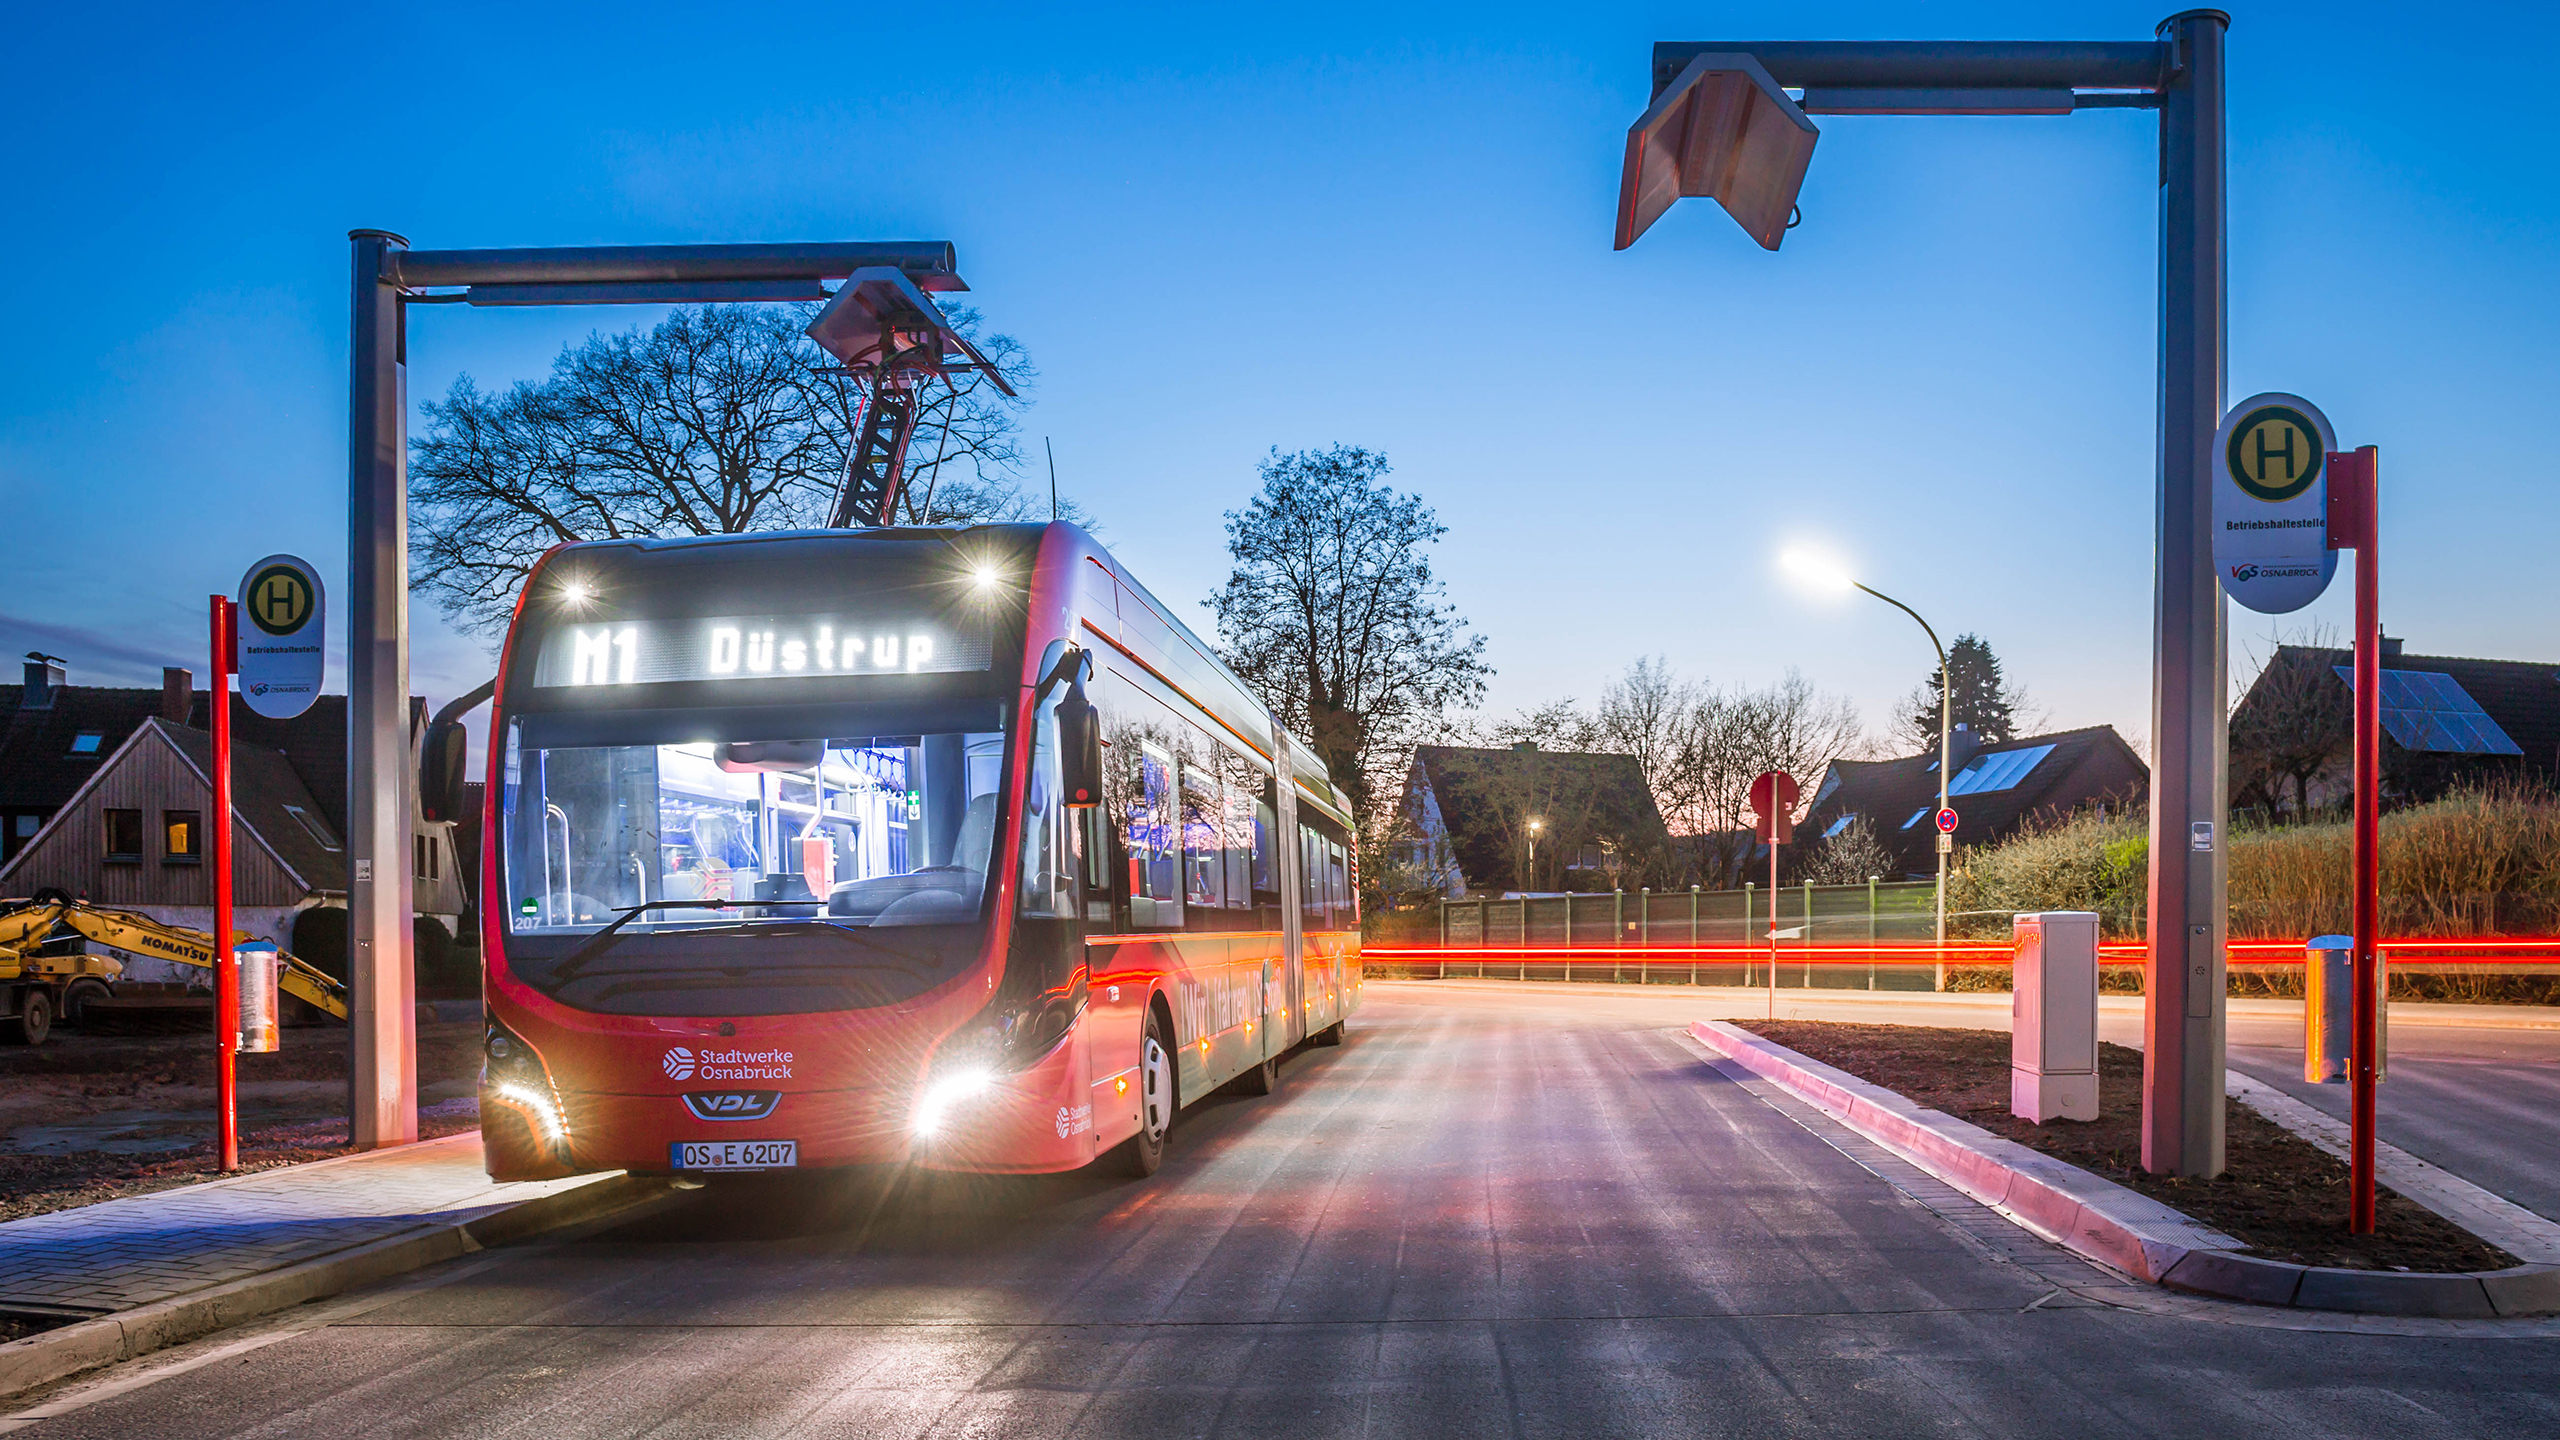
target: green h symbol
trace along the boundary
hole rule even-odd
[[[2287,480],[2295,479],[2298,474],[2298,464],[2295,457],[2296,428],[2286,423],[2282,427],[2286,440],[2281,450],[2272,450],[2267,443],[2267,433],[2276,426],[2259,426],[2255,437],[2256,455],[2256,468],[2261,478],[2266,474],[2271,458],[2280,455],[2287,467]]]
[[[260,589],[258,601],[269,623],[278,626],[289,624],[295,618],[296,596],[294,582],[287,576],[272,576]]]

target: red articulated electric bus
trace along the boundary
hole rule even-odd
[[[494,704],[483,865],[486,1055],[481,1101],[488,1173],[503,1180],[612,1169],[683,1174],[900,1162],[978,1172],[1063,1172],[1112,1153],[1139,1175],[1156,1169],[1174,1112],[1231,1080],[1267,1093],[1292,1046],[1337,1043],[1362,990],[1350,806],[1319,763],[1212,653],[1079,528],[1056,523],[787,533],[579,544],[552,552],[529,579],[508,639]]]

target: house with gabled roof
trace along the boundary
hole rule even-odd
[[[12,845],[0,869],[0,900],[25,899],[47,889],[210,932],[213,900],[204,824],[211,807],[209,695],[191,688],[187,670],[167,670],[162,691],[64,685],[59,660],[33,656],[24,687],[0,687],[0,796]],[[323,696],[303,715],[286,721],[257,716],[232,696],[235,927],[274,939],[325,968],[344,954],[346,751],[345,696]],[[454,937],[465,906],[466,875],[455,854],[455,826],[412,819],[416,911]],[[128,962],[128,979],[190,982],[202,974],[143,959]],[[412,715],[413,746],[420,735],[422,713]]]
[[[1957,844],[1968,847],[2000,842],[2028,823],[2061,818],[2089,806],[2141,808],[2146,802],[2150,774],[2144,760],[2108,725],[1981,744],[1959,726],[1952,746],[1948,803],[1958,814]],[[1939,800],[1939,756],[1934,752],[1885,760],[1834,761],[1794,837],[1803,846],[1842,834],[1863,817],[1890,860],[1887,878],[1920,878],[1936,873],[1934,814]]]
[[[2459,786],[2509,780],[2560,789],[2560,663],[2406,654],[2402,640],[2385,636],[2380,647],[2384,795],[2390,804],[2428,800]],[[2344,803],[2352,792],[2353,653],[2346,649],[2281,644],[2253,682],[2232,716],[2232,804],[2290,815]]]

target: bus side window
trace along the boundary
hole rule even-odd
[[[1023,800],[1020,914],[1029,917],[1073,918],[1075,902],[1072,825],[1060,785],[1059,748],[1054,699],[1036,713],[1029,775]]]
[[[1254,793],[1230,780],[1226,787],[1226,812],[1220,840],[1226,855],[1226,906],[1231,910],[1251,910],[1254,905]]]
[[[1280,886],[1273,864],[1277,819],[1272,803],[1268,798],[1254,798],[1251,803],[1249,846],[1250,889],[1276,901]]]
[[[1126,837],[1129,878],[1130,924],[1142,927],[1179,928],[1183,923],[1179,853],[1180,806],[1176,788],[1176,765],[1169,753],[1151,744],[1138,745],[1136,784]]]
[[[1316,831],[1302,824],[1299,831],[1299,852],[1303,926],[1309,929],[1323,929],[1325,921],[1325,905],[1323,891],[1322,839]]]
[[[1184,878],[1184,902],[1206,908],[1221,908],[1225,903],[1223,848],[1224,787],[1214,775],[1188,763],[1181,766],[1181,842]]]

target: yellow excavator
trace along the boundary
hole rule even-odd
[[[0,1043],[35,1045],[44,1042],[57,1015],[76,1025],[90,1001],[111,998],[124,964],[109,954],[66,953],[62,943],[77,938],[118,951],[210,969],[214,955],[212,938],[205,932],[164,924],[145,915],[96,906],[48,888],[28,901],[0,906]],[[287,953],[279,978],[280,989],[342,1020],[349,1014],[345,987],[338,980]],[[243,932],[234,931],[235,946],[253,938]]]

